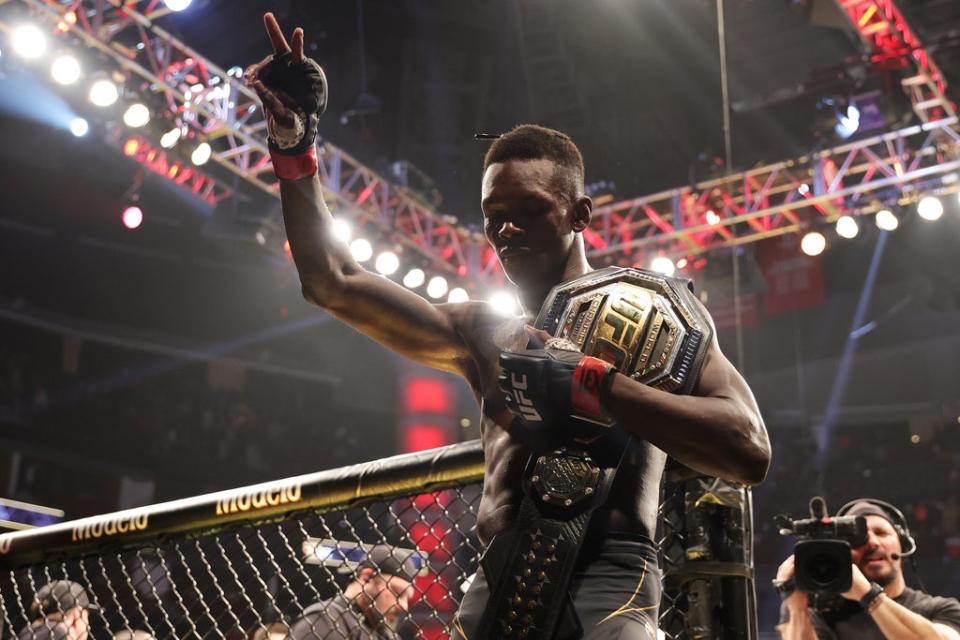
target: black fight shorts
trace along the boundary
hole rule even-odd
[[[658,613],[661,591],[661,575],[658,565],[656,546],[645,536],[633,534],[609,534],[600,542],[586,541],[570,586],[571,604],[562,616],[556,640],[656,640]],[[453,624],[452,640],[476,640],[472,634],[478,627],[489,597],[489,587],[480,568],[461,603]]]

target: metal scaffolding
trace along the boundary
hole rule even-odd
[[[954,172],[960,169],[960,137],[954,104],[946,97],[944,77],[890,0],[837,0],[863,38],[876,64],[916,71],[903,82],[922,124],[712,180],[595,208],[593,222],[585,234],[589,257],[599,262],[644,266],[653,255],[694,256],[721,247],[745,244],[834,221],[838,216],[875,213],[883,205],[915,201],[918,192],[951,192],[957,189]],[[158,0],[19,0],[54,23],[59,31],[79,37],[85,44],[110,56],[127,74],[141,78],[148,89],[161,95],[169,112],[198,139],[211,143],[215,164],[273,196],[279,191],[265,143],[265,120],[255,94],[243,84],[238,66],[226,71],[157,26],[153,20],[167,13]],[[439,212],[327,141],[319,142],[320,175],[329,203],[338,215],[377,231],[382,238],[420,256],[428,268],[468,284],[489,284],[503,280],[498,261],[482,234]]]

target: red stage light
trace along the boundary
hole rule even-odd
[[[449,388],[445,381],[434,378],[416,378],[408,381],[405,387],[405,412],[409,414],[427,413],[442,414],[450,413],[452,406],[452,400]]]
[[[403,448],[404,452],[413,452],[436,448],[443,446],[449,443],[446,431],[443,427],[437,425],[423,424],[411,426],[404,431],[403,438]]]
[[[123,211],[122,218],[123,223],[128,229],[133,230],[139,227],[143,220],[143,212],[141,208],[134,205],[129,206]]]

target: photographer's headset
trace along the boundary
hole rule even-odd
[[[845,516],[854,505],[861,503],[867,503],[877,507],[886,514],[899,538],[901,545],[901,553],[895,555],[899,558],[909,557],[917,551],[916,543],[910,532],[906,519],[902,512],[891,504],[881,500],[869,498],[860,498],[851,501],[842,506],[836,513],[837,517]]]
[[[911,534],[905,517],[901,511],[891,504],[881,500],[868,498],[862,498],[848,502],[839,509],[836,515],[843,516],[856,504],[865,502],[876,507],[888,515],[891,523],[900,540],[902,550],[900,554],[894,554],[894,559],[908,557],[915,577],[922,591],[927,591],[920,574],[913,554],[917,551],[917,544]]]

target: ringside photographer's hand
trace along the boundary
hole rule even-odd
[[[851,589],[840,594],[843,598],[850,600],[859,601],[871,590],[871,583],[864,575],[857,565],[853,563],[852,568],[852,584]]]
[[[782,585],[792,584],[795,574],[795,556],[791,554],[778,568],[775,579],[775,583]],[[781,594],[784,602],[792,609],[806,609],[808,605],[808,599],[806,594],[798,589],[794,586],[789,595],[784,595],[781,589]]]

